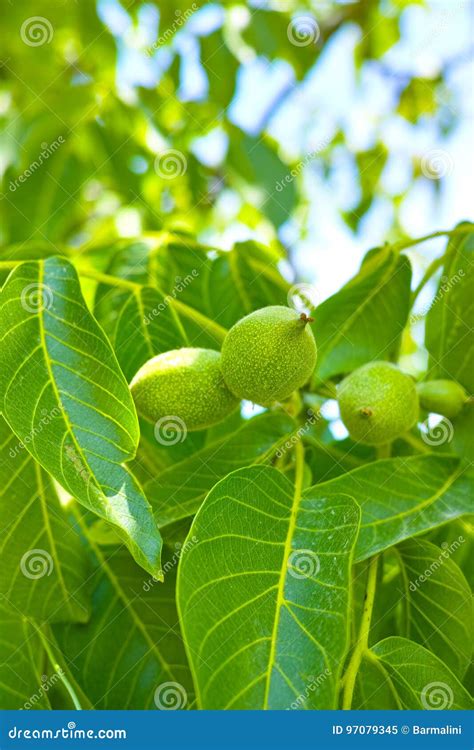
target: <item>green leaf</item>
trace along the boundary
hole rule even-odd
[[[206,441],[206,431],[187,432],[184,441],[165,445],[158,441],[159,431],[155,436],[155,425],[143,419],[139,419],[141,434],[137,455],[131,464],[132,470],[142,484],[156,478],[157,474],[174,464],[179,462],[202,448]]]
[[[252,12],[249,23],[242,35],[244,40],[253,47],[258,55],[263,55],[271,60],[277,58],[287,60],[293,68],[298,79],[302,79],[307,70],[313,65],[318,55],[318,51],[315,43],[310,43],[303,45],[288,44],[290,34],[298,38],[297,29],[291,16],[288,12],[275,11],[268,8],[255,8]],[[310,28],[313,32],[315,42],[317,33],[316,18]],[[308,37],[310,42],[312,37]]]
[[[158,354],[178,348],[189,343],[185,332],[178,316],[167,298],[152,288],[136,286],[129,294],[118,315],[114,338],[112,342],[121,368],[126,378],[129,382],[141,366],[149,359]]]
[[[472,708],[472,701],[466,690],[440,659],[417,643],[401,637],[390,637],[378,643],[371,649],[370,653],[384,669],[398,698],[401,708],[411,710],[425,709],[464,710]]]
[[[416,123],[421,116],[432,115],[437,111],[437,81],[432,79],[415,77],[410,80],[408,84],[401,93],[398,108],[398,112],[411,123]]]
[[[264,414],[250,420],[235,432],[217,439],[187,458],[173,465],[145,484],[146,493],[155,511],[155,517],[159,528],[196,513],[209,490],[229,473],[243,466],[271,461],[278,447],[288,440],[296,425],[290,417],[281,414]]]
[[[0,543],[0,552],[2,563],[0,567],[0,599],[13,610],[34,618],[40,622],[87,621],[89,614],[89,603],[86,586],[82,585],[88,574],[88,565],[86,556],[76,531],[67,520],[50,476],[37,464],[11,431],[0,415],[0,508],[3,532]]]
[[[355,501],[344,495],[302,495],[284,475],[271,467],[253,467],[235,471],[213,488],[191,527],[190,534],[198,542],[183,554],[179,570],[178,601],[182,626],[195,679],[199,707],[206,709],[236,709],[335,708],[340,673],[348,645],[349,574],[359,515]]]
[[[224,110],[230,103],[234,93],[235,83],[239,63],[227,46],[222,29],[218,29],[214,32],[201,38],[201,63],[209,80],[209,91],[210,101]]]
[[[225,328],[209,318],[206,281],[212,262],[208,255],[208,248],[188,238],[163,232],[132,242],[120,243],[106,269],[108,276],[117,276],[126,283],[114,285],[114,280],[98,284],[95,297],[95,314],[115,347],[120,364],[129,372],[132,368],[127,362],[131,347],[131,339],[134,325],[140,358],[151,348],[148,339],[162,352],[165,346],[172,348],[184,345],[200,346],[219,349],[226,332]],[[144,320],[148,321],[150,331],[144,330]],[[139,359],[133,352],[133,367]],[[125,333],[120,329],[125,324]]]
[[[429,368],[429,378],[447,378],[456,380],[464,386],[471,395],[474,391],[474,343],[472,337],[472,331],[474,327],[474,232],[463,235],[459,235],[451,238],[441,279],[433,302],[426,319],[425,345],[430,355]],[[466,223],[459,227],[468,227],[473,226]]]
[[[451,456],[424,455],[411,457],[382,460],[362,467],[330,481],[315,486],[307,493],[314,492],[316,497],[321,492],[347,494],[355,498],[361,508],[361,526],[354,559],[363,560],[408,538],[425,532],[471,511],[470,494],[472,490],[472,479],[463,468],[459,459]]]
[[[173,683],[176,696],[186,695],[186,702],[182,707],[188,706],[193,698],[193,689],[179,628],[174,593],[179,553],[164,549],[164,570],[166,574],[164,584],[148,577],[135,565],[123,548],[113,547],[99,548],[84,529],[94,556],[94,573],[91,581],[93,604],[92,616],[86,625],[54,625],[54,634],[59,648],[75,679],[96,709],[144,709],[157,708],[155,693],[159,690],[162,696],[167,683]]]
[[[281,275],[277,267],[281,257],[277,252],[252,241],[236,243],[230,252],[219,255],[212,264],[207,275],[206,293],[209,307],[209,314],[225,328],[229,328],[244,315],[262,307],[270,305],[287,305],[290,285]]]
[[[345,220],[354,232],[358,230],[361,220],[371,207],[373,203],[374,198],[377,194],[378,185],[388,157],[388,151],[385,145],[379,142],[374,147],[364,151],[357,152],[355,159],[356,165],[359,175],[360,189],[361,193],[359,201],[355,208],[343,214]]]
[[[305,455],[312,472],[313,483],[326,482],[354,469],[358,468],[368,461],[373,459],[373,448],[359,444],[355,444],[350,438],[340,441],[332,440],[328,443],[318,440],[309,439],[307,435],[303,438],[308,441],[309,445]]]
[[[227,129],[230,139],[229,151],[226,164],[233,174],[233,181],[238,185],[244,180],[252,189],[250,202],[257,205],[273,224],[278,227],[288,220],[295,206],[296,200],[296,190],[295,181],[291,176],[291,168],[280,159],[276,144],[268,137],[255,137],[245,134],[236,127],[228,124]],[[255,190],[256,186],[260,188],[260,200],[255,201]]]
[[[460,569],[450,557],[450,548],[448,544],[443,550],[424,540],[412,539],[397,546],[403,567],[404,594],[406,598],[407,618],[407,636],[435,653],[458,678],[462,680],[470,661],[472,652],[473,622],[472,595],[468,584]]]
[[[318,346],[318,358],[316,377],[321,380],[350,372],[366,362],[376,359],[391,359],[397,349],[397,344],[407,320],[410,304],[411,267],[408,258],[386,247],[372,250],[365,257],[358,275],[338,292],[320,305],[314,313],[315,322],[313,328]]]
[[[51,707],[46,692],[43,688],[42,670],[43,653],[40,640],[32,625],[28,621],[0,606],[0,710],[37,709],[47,709]]]
[[[75,269],[66,261],[55,257],[43,261],[22,264],[11,274],[2,291],[1,328],[5,333],[0,342],[2,410],[10,426],[36,460],[64,487],[86,507],[115,525],[137,562],[153,574],[160,570],[161,538],[154,522],[149,504],[135,479],[122,464],[135,456],[139,435],[137,417],[129,389],[106,337],[85,306]]]
[[[363,657],[356,681],[352,705],[353,710],[394,710],[402,708],[399,697],[388,674],[380,661],[366,657]]]

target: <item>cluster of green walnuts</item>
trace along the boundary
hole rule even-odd
[[[221,422],[236,409],[242,399],[265,406],[284,401],[310,380],[316,366],[317,347],[310,325],[312,318],[284,306],[269,306],[251,313],[240,320],[227,333],[220,352],[202,348],[181,348],[158,355],[143,365],[131,382],[131,389],[139,415],[152,422],[171,416],[181,418],[188,431],[201,430]],[[456,382],[446,380],[428,381],[419,384],[393,364],[383,361],[367,363],[350,374],[338,385],[338,398],[341,417],[351,436],[356,441],[375,446],[388,443],[412,428],[418,419],[420,406],[448,417],[455,417],[468,399],[464,391]]]

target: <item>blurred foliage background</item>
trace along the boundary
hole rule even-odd
[[[63,244],[82,247],[164,229],[193,233],[201,241],[224,249],[251,237],[287,251],[302,277],[314,281],[323,300],[354,273],[366,248],[391,240],[447,228],[469,217],[470,146],[472,135],[472,103],[469,65],[472,3],[449,0],[365,0],[361,2],[266,1],[209,3],[187,0],[157,3],[120,0],[38,0],[15,3],[4,0],[0,108],[4,133],[2,141],[2,244],[33,242],[56,249]],[[413,251],[416,274],[421,275],[432,256],[429,245]]]

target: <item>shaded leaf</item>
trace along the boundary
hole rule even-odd
[[[88,536],[94,559],[95,572],[92,579],[93,609],[90,621],[85,625],[54,625],[54,634],[60,651],[72,674],[96,709],[152,709],[160,707],[155,701],[155,693],[163,684],[171,682],[182,687],[189,703],[192,701],[192,686],[180,633],[174,595],[177,562],[179,558],[165,549],[164,561],[165,579],[164,584],[148,577],[131,559],[123,548],[113,547],[102,549]]]
[[[401,707],[410,710],[429,709],[459,710],[472,708],[472,702],[466,690],[442,661],[429,651],[418,644],[404,638],[396,637],[390,637],[380,642],[373,647],[370,652],[382,665],[388,674],[392,685],[397,694]]]
[[[404,593],[406,598],[407,614],[407,636],[436,654],[459,679],[463,678],[471,658],[473,634],[473,621],[472,598],[469,586],[460,569],[450,557],[449,544],[442,549],[424,540],[413,539],[405,542],[397,547],[403,566]]]
[[[234,433],[224,436],[209,444],[189,457],[173,465],[145,484],[147,495],[155,511],[155,517],[160,527],[194,514],[199,508],[207,493],[218,481],[237,468],[251,464],[268,462],[273,458],[276,451],[290,436],[295,427],[293,420],[284,414],[264,414],[246,423]]]
[[[210,315],[222,326],[229,328],[244,315],[262,307],[272,305],[287,305],[290,285],[281,275],[277,267],[278,261],[282,259],[277,252],[252,241],[236,243],[230,252],[219,255],[212,264],[207,275],[206,294],[208,301]]]
[[[0,552],[2,563],[0,567],[0,598],[13,610],[41,621],[55,622],[62,621],[86,621],[89,613],[88,590],[84,583],[87,579],[88,567],[85,551],[75,530],[68,521],[61,506],[51,478],[21,445],[0,415],[0,505],[3,531],[0,543]]]
[[[19,615],[12,613],[2,607],[0,609],[0,628],[1,632],[0,647],[0,710],[29,708],[38,709],[49,709],[50,705],[47,694],[41,687],[44,682],[42,678],[42,667],[43,653],[39,638],[32,625]]]

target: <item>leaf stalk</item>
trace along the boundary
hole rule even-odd
[[[363,656],[368,650],[368,643],[376,589],[378,556],[375,556],[370,559],[368,571],[367,587],[365,596],[363,612],[360,625],[359,635],[345,674],[343,680],[344,684],[342,710],[350,710],[352,705],[353,695],[357,676]]]

